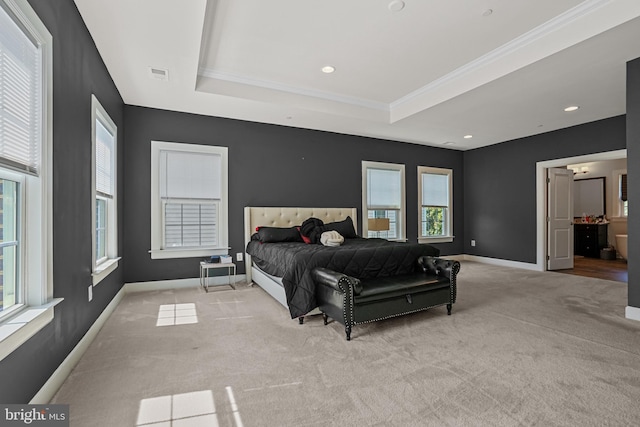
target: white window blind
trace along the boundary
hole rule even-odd
[[[160,182],[160,197],[164,199],[178,198],[183,199],[205,199],[220,200],[222,192],[222,160],[220,155],[211,154],[170,151],[162,150],[160,154],[160,174],[162,178]]]
[[[218,241],[217,237],[218,207],[218,203],[176,203],[168,202],[164,204],[165,226],[165,242],[164,247],[168,248],[175,247],[215,247]]]
[[[107,129],[100,120],[96,120],[96,191],[101,195],[109,198],[113,197],[113,161],[114,137]]]
[[[196,152],[163,150],[159,152],[160,172],[160,196],[163,202],[164,238],[162,248],[217,247],[218,243],[218,230],[219,220],[218,215],[219,205],[222,195],[222,158],[219,154]]]
[[[18,26],[18,19],[13,19],[4,8],[0,7],[0,76],[0,164],[15,169],[37,175],[39,171],[42,112],[42,95],[41,54],[39,44],[29,37],[29,32]]]
[[[402,194],[402,176],[401,171],[395,170],[367,168],[367,204],[369,209],[376,208],[400,209],[402,202],[401,196]]]
[[[422,206],[444,207],[448,207],[449,203],[449,177],[446,175],[424,173],[422,176]]]

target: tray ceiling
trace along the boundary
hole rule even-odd
[[[625,114],[625,62],[640,56],[640,3],[636,0],[404,0],[301,1],[297,0],[192,0],[185,2],[166,0],[112,0],[108,2],[74,0],[126,104],[373,137],[465,150],[609,117]],[[578,104],[579,110],[567,114],[564,107]],[[331,74],[321,71],[325,65],[335,68]]]

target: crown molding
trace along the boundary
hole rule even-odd
[[[548,21],[474,60],[414,91],[394,101],[390,105],[391,111],[419,97],[425,96],[441,87],[473,74],[483,67],[502,59],[539,40],[611,2],[613,0],[587,0]]]
[[[201,67],[199,67],[198,76],[219,80],[288,93],[295,95],[315,98],[374,110],[381,111],[388,113],[390,104],[371,100],[353,97],[327,92],[310,89],[302,88],[278,82],[253,78],[236,74],[223,72]]]

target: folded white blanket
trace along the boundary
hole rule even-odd
[[[320,242],[325,246],[340,246],[344,241],[344,237],[336,231],[326,231],[321,234]]]

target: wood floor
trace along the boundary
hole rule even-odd
[[[623,282],[627,283],[628,279],[627,262],[624,260],[607,260],[577,256],[574,259],[574,269],[557,270],[557,272],[581,276],[597,278],[608,280]]]

